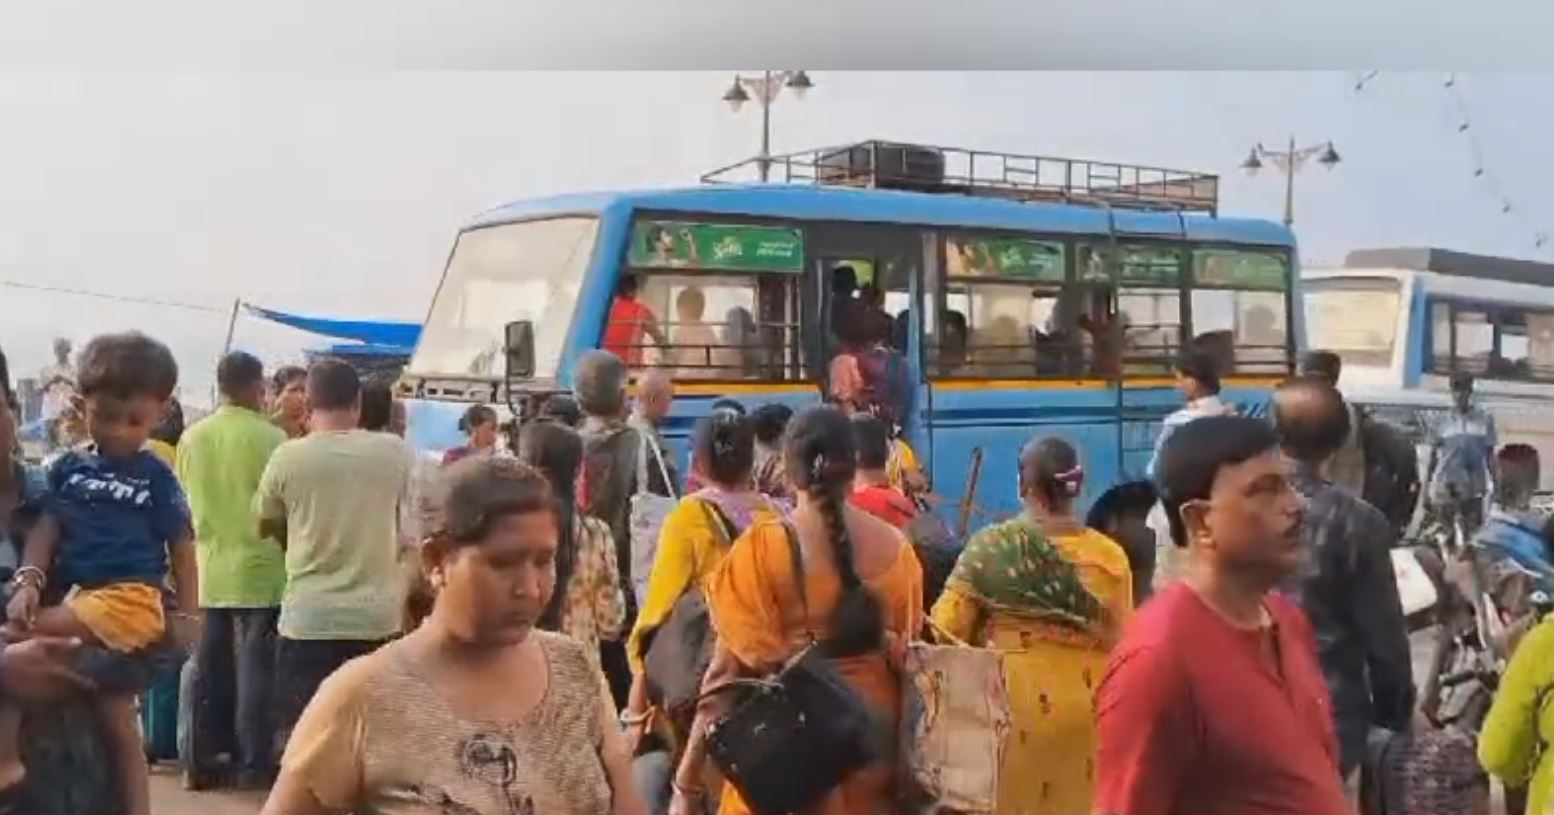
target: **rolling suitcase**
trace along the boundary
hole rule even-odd
[[[146,755],[150,762],[174,761],[179,757],[177,732],[180,683],[180,673],[174,672],[158,679],[140,698],[140,720]]]

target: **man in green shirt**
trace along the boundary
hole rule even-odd
[[[412,457],[406,443],[392,434],[360,430],[362,386],[357,372],[345,363],[327,360],[314,364],[308,373],[309,436],[284,443],[271,457],[253,504],[261,529],[285,542],[286,581],[278,629],[276,702],[281,746],[321,682],[344,663],[369,652],[400,633],[404,619],[402,508],[409,504]]]
[[[221,360],[216,373],[223,406],[185,432],[177,453],[177,474],[189,500],[197,543],[200,601],[205,617],[204,632],[195,656],[192,705],[188,706],[190,743],[186,781],[193,787],[208,786],[216,754],[230,754],[241,785],[263,786],[273,774],[273,737],[272,696],[276,624],[285,578],[282,549],[273,541],[262,540],[251,513],[252,500],[271,455],[287,437],[261,413],[265,389],[263,366],[253,355],[235,351]]]

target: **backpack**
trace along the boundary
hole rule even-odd
[[[649,699],[673,716],[682,718],[687,726],[701,692],[702,680],[712,660],[715,639],[705,595],[699,586],[693,584],[677,600],[669,616],[645,638],[643,658],[645,679]],[[706,500],[689,498],[697,503],[707,516],[719,546],[726,551],[742,531],[714,504]]]
[[[1406,528],[1412,517],[1420,489],[1417,452],[1412,442],[1399,430],[1386,422],[1372,419],[1365,411],[1359,410],[1360,428],[1365,470],[1363,498],[1383,513],[1397,531]]]
[[[888,348],[878,347],[868,351],[857,353],[856,358],[863,385],[861,408],[895,427],[901,426],[907,415],[910,406],[911,392],[910,374],[904,356]]]
[[[1399,733],[1378,728],[1372,731],[1368,740],[1361,781],[1360,810],[1363,815],[1436,815],[1441,812],[1456,815],[1489,815],[1490,783],[1478,760],[1474,738],[1454,726],[1412,733]]]

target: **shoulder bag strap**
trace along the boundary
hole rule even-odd
[[[806,581],[806,571],[804,567],[802,550],[796,529],[790,523],[783,521],[783,527],[794,573],[796,589],[800,600],[805,630],[811,646],[818,640],[814,631],[810,626],[810,617]]]
[[[648,478],[647,460],[650,445],[646,433],[639,428],[633,427],[632,431],[638,435],[638,446],[635,465],[636,477],[634,494],[639,495],[650,493]]]
[[[678,498],[676,486],[669,475],[660,447],[650,431],[645,428],[632,428],[639,436],[639,445],[637,469],[638,477],[637,494],[650,492],[648,479],[647,460],[650,454],[664,483],[670,498]]]
[[[726,550],[732,546],[733,542],[741,532],[713,501],[705,499],[695,499],[710,522],[713,533],[722,549]]]

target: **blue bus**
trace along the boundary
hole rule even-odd
[[[1223,358],[1225,397],[1253,415],[1262,411],[1271,387],[1291,372],[1301,335],[1296,248],[1291,231],[1275,222],[1219,216],[1215,176],[1098,162],[871,142],[747,162],[708,175],[700,186],[652,191],[578,194],[512,203],[476,217],[458,235],[401,389],[410,404],[413,442],[433,451],[456,443],[456,416],[469,402],[490,402],[522,414],[530,397],[569,389],[577,359],[592,348],[611,347],[639,371],[666,367],[676,378],[676,400],[665,434],[680,449],[694,422],[721,399],[800,406],[824,399],[828,363],[838,351],[831,314],[858,289],[874,293],[893,323],[891,342],[906,358],[915,394],[902,426],[936,493],[980,522],[1017,510],[1016,457],[1023,442],[1037,435],[1063,435],[1081,451],[1086,477],[1085,506],[1111,486],[1141,478],[1162,418],[1182,403],[1174,387],[1174,360],[1187,347],[1211,351]],[[621,351],[607,325],[618,286],[629,275],[663,335]],[[511,328],[521,323],[528,359],[517,377],[508,369]],[[738,177],[756,169],[776,182],[744,183]]]

